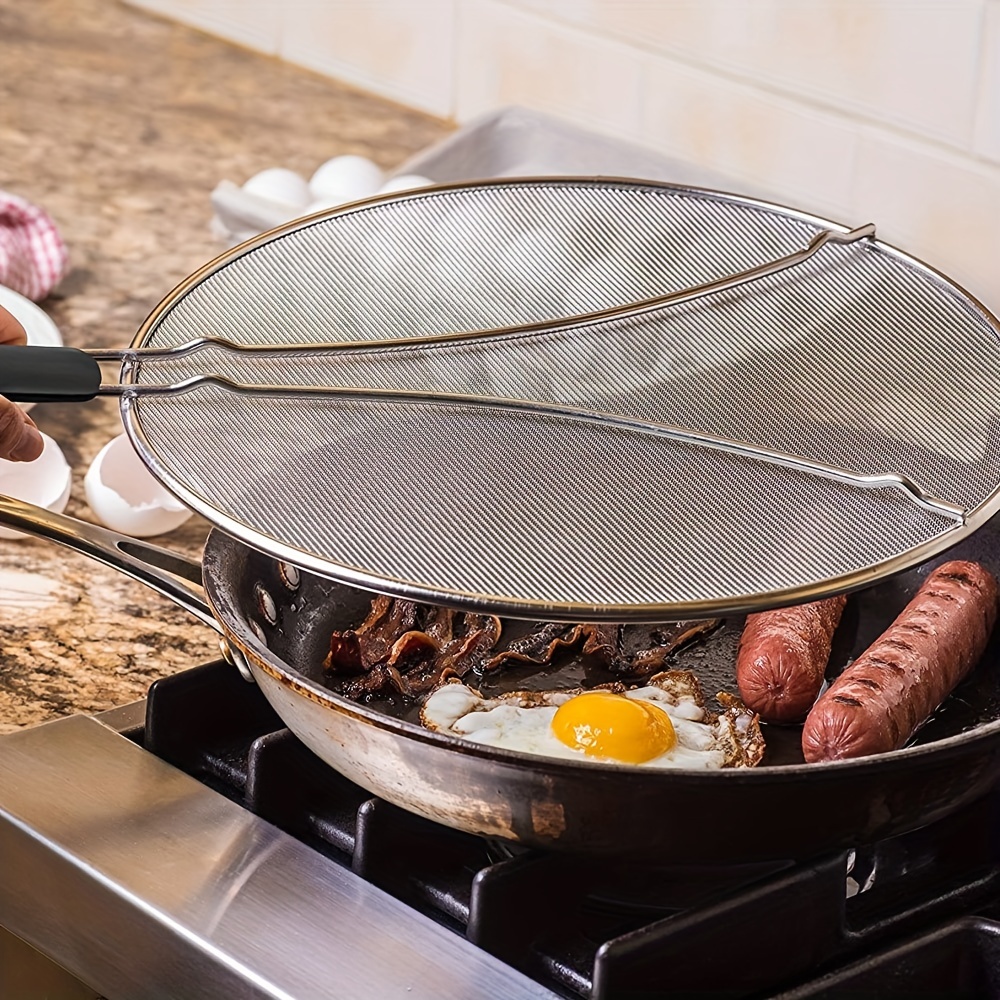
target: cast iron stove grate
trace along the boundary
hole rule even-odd
[[[150,688],[144,729],[127,735],[164,759],[517,968],[566,998],[632,1000],[710,994],[715,997],[1000,996],[1000,796],[983,800],[930,827],[858,852],[843,852],[802,863],[771,863],[722,867],[612,864],[519,850],[438,826],[377,799],[319,762],[282,724],[260,693],[223,662],[196,667],[157,682]]]

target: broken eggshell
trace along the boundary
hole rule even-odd
[[[51,437],[42,433],[44,448],[41,456],[33,462],[12,462],[0,459],[0,494],[24,501],[60,514],[66,507],[71,491],[71,470],[59,446]],[[7,528],[0,528],[0,539],[21,539],[29,536]]]
[[[84,479],[85,494],[91,510],[101,523],[115,531],[135,537],[150,537],[174,530],[190,518],[192,512],[164,488],[150,473],[134,450],[127,436],[123,433],[104,446],[92,463]]]

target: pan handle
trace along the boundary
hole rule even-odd
[[[19,500],[0,495],[0,523],[15,529],[71,548],[127,575],[166,597],[221,634],[222,630],[208,603],[202,583],[201,566],[195,561],[176,553],[87,522],[52,512]]]

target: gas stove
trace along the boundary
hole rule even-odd
[[[582,998],[616,1000],[694,995],[795,998],[876,995],[1000,996],[1000,796],[989,797],[927,828],[871,847],[810,860],[723,867],[687,866],[669,857],[654,865],[588,860],[524,850],[449,830],[375,799],[322,764],[285,729],[259,692],[222,661],[190,669],[153,684],[147,700],[99,716],[66,718],[0,738],[0,995],[13,997],[270,998]]]

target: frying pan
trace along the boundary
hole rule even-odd
[[[59,542],[122,571],[167,596],[219,631],[226,656],[255,681],[288,728],[327,764],[381,798],[450,827],[532,846],[673,863],[799,859],[912,830],[935,820],[986,792],[996,780],[1000,758],[1000,642],[992,641],[980,665],[918,733],[913,745],[893,753],[854,760],[808,765],[795,762],[799,728],[765,727],[769,755],[759,768],[712,771],[663,771],[600,763],[577,763],[498,750],[421,729],[406,706],[354,704],[324,685],[321,666],[331,631],[358,624],[369,607],[371,594],[275,560],[216,529],[208,536],[202,566],[163,549],[10,499],[0,498],[0,523]],[[870,643],[898,613],[941,557],[851,596],[834,646],[832,674]],[[708,691],[736,690],[733,651],[742,621],[734,617],[703,645],[678,656],[678,667],[694,669]],[[989,523],[952,550],[947,557],[975,559],[1000,574],[1000,524]],[[579,663],[540,669],[529,681],[533,687],[567,687],[579,682]],[[513,670],[500,687],[525,686],[525,678]]]

